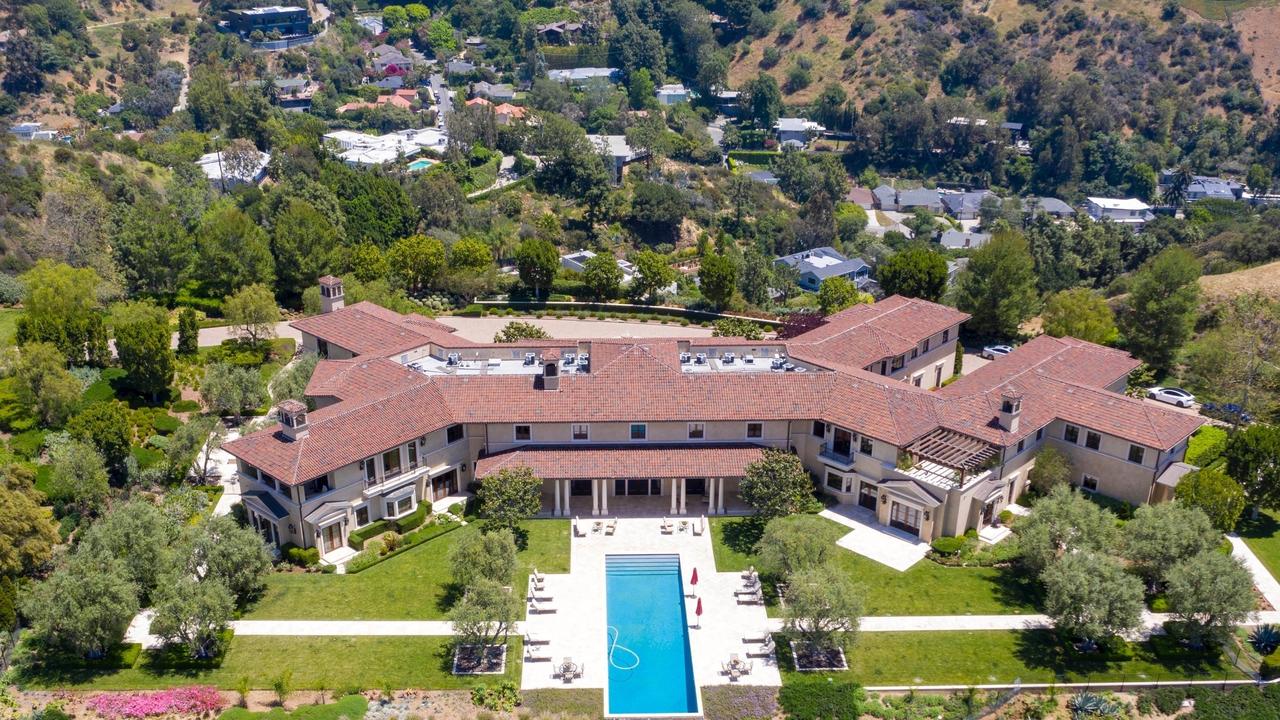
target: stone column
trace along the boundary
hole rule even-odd
[[[718,478],[717,481],[718,488],[717,493],[717,514],[725,514],[724,493],[724,478]]]
[[[686,502],[687,496],[687,479],[682,477],[679,481],[680,490],[679,509],[679,514],[687,514],[687,506]]]
[[[715,478],[707,478],[705,482],[706,482],[708,504],[708,514],[714,515],[716,512],[715,500],[716,482]]]
[[[608,500],[610,489],[610,481],[606,479],[601,479],[601,510],[602,514],[608,514]]]
[[[553,480],[554,506],[553,516],[562,516],[561,507],[561,501],[559,480]]]
[[[676,478],[671,478],[668,483],[668,487],[670,496],[670,514],[677,514],[677,485],[679,484],[680,480]]]
[[[563,486],[564,498],[564,516],[571,516],[570,497],[571,481],[566,479],[561,481]]]
[[[592,515],[600,515],[599,489],[601,481],[600,479],[592,479]]]

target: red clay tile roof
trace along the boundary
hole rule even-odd
[[[763,447],[747,444],[708,444],[695,446],[681,445],[601,445],[579,446],[525,446],[479,459],[476,464],[476,477],[482,479],[507,468],[529,467],[537,477],[547,479],[619,479],[636,478],[743,477],[747,466],[763,457]]]
[[[384,356],[433,342],[449,347],[481,347],[450,334],[444,325],[423,317],[400,315],[367,303],[297,322],[294,326],[371,357],[319,363],[308,387],[308,395],[338,397],[342,401],[310,413],[308,435],[290,443],[275,426],[227,444],[226,450],[289,484],[300,483],[453,423],[812,420],[821,419],[900,447],[941,426],[1008,447],[1057,418],[1161,450],[1173,447],[1202,424],[1199,418],[1168,410],[1105,390],[1138,365],[1128,354],[1073,339],[1035,338],[1008,355],[938,391],[927,391],[844,362],[834,363],[837,371],[798,373],[685,373],[679,368],[677,339],[588,341],[592,372],[561,375],[557,391],[542,390],[531,375],[477,375],[427,376],[406,369]],[[892,312],[844,311],[832,325],[812,331],[827,338],[815,344],[837,346],[859,336],[883,339],[888,331],[875,325],[890,314],[919,319],[920,339],[963,320],[963,314],[929,303],[891,298]],[[1024,395],[1019,433],[1006,433],[997,424],[1000,390],[1012,384]],[[517,347],[578,347],[577,340],[522,342]],[[814,345],[788,341],[790,351]]]
[[[795,357],[838,369],[864,368],[874,362],[909,352],[925,339],[964,322],[970,316],[953,308],[922,300],[895,295],[873,304],[854,305],[827,318],[824,324],[788,341],[788,346]]]

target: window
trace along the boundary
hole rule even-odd
[[[918,348],[913,348],[911,352],[911,359],[916,359],[918,356],[919,352]]]
[[[1128,461],[1137,464],[1142,464],[1145,456],[1145,448],[1138,445],[1130,445],[1128,456]]]
[[[355,512],[356,524],[357,527],[362,527],[369,524],[370,520],[369,515],[369,509],[367,505],[363,505],[356,508]]]
[[[1039,442],[1043,439],[1044,429],[1043,427],[1037,430],[1036,437],[1036,441]]]
[[[863,454],[870,455],[873,453],[874,449],[873,441],[869,438],[863,435],[860,440],[860,452]]]
[[[688,423],[688,439],[703,439],[705,435],[705,428],[704,423],[698,422]]]
[[[1063,439],[1067,442],[1073,444],[1078,444],[1079,428],[1073,425],[1065,425]]]
[[[1086,436],[1085,445],[1088,449],[1097,450],[1100,448],[1100,436],[1098,433],[1091,431],[1087,431]]]
[[[383,467],[385,476],[389,477],[399,474],[401,470],[401,460],[399,448],[395,448],[382,454]]]
[[[328,474],[308,481],[303,486],[302,496],[304,500],[308,498],[317,496],[327,492],[331,489],[329,482]]]
[[[517,441],[531,441],[531,425],[514,425],[514,439]]]
[[[905,364],[905,356],[901,355],[896,357],[892,361],[891,372],[895,372],[903,368]]]
[[[645,440],[647,437],[647,426],[643,423],[634,423],[630,425],[630,440]]]
[[[826,436],[826,426],[824,422],[820,421],[814,421],[812,427],[812,436],[821,438]]]
[[[576,441],[584,441],[589,440],[589,424],[573,424],[571,429],[572,435],[572,439]]]
[[[928,353],[930,347],[931,339],[926,338],[923,343],[922,352]]]
[[[1016,453],[1020,453],[1024,451],[1025,445],[1025,439],[1023,439],[1018,441]]]
[[[950,338],[950,329],[945,329],[942,334],[942,342],[948,342]]]
[[[828,472],[826,478],[826,484],[828,488],[840,492],[844,492],[844,478],[841,476],[834,473]]]
[[[410,495],[393,501],[386,501],[386,516],[393,518],[407,514],[413,510],[413,497]]]
[[[751,439],[758,439],[763,437],[763,428],[762,423],[756,422],[754,423],[746,423],[746,438]]]
[[[417,468],[419,461],[417,447],[417,440],[408,442],[407,446],[408,466],[411,470]]]
[[[1082,478],[1082,487],[1085,491],[1096,492],[1098,488],[1098,482],[1097,478],[1089,475],[1084,475]]]
[[[464,427],[460,424],[455,424],[448,427],[446,431],[446,443],[451,444],[463,439],[464,435]]]
[[[371,457],[361,461],[367,484],[372,484],[376,482],[377,477],[376,464],[376,459]]]

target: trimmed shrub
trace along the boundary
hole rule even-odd
[[[961,536],[953,537],[944,536],[932,541],[931,546],[933,551],[941,555],[948,556],[957,554],[964,549],[967,544],[967,539]]]
[[[1200,428],[1189,440],[1185,458],[1187,463],[1200,467],[1204,467],[1220,457],[1225,449],[1228,435],[1225,429],[1215,426],[1207,425]]]
[[[847,682],[835,682],[824,676],[802,678],[784,685],[779,693],[779,703],[787,717],[797,720],[855,720],[861,716],[864,693],[858,684]]]
[[[1148,699],[1161,714],[1168,715],[1176,714],[1179,710],[1183,701],[1187,696],[1185,687],[1161,687],[1144,692],[1142,697]]]
[[[1263,679],[1269,680],[1280,676],[1280,651],[1273,651],[1272,653],[1264,657],[1259,668],[1259,673]]]
[[[398,519],[392,523],[397,533],[404,534],[421,526],[428,516],[430,507],[427,503],[422,503],[417,506],[414,512]]]
[[[380,520],[360,529],[350,532],[348,536],[348,543],[354,550],[363,550],[370,539],[378,536],[386,532],[390,529],[390,524],[386,521]]]
[[[179,413],[196,412],[200,410],[200,405],[196,400],[184,399],[174,402],[170,407],[171,411]]]
[[[364,549],[349,560],[346,565],[346,569],[348,573],[358,572],[368,567],[378,563],[382,558],[384,547],[381,540],[373,539],[364,543]]]
[[[1007,525],[1011,523],[1015,516],[1013,512],[1007,509],[1001,511],[998,515],[999,520],[1002,525]]]
[[[303,567],[310,567],[319,564],[320,558],[319,549],[314,547],[310,548],[302,548],[292,544],[286,544],[283,549],[283,554],[287,562],[296,566]]]
[[[167,414],[156,414],[151,421],[151,425],[156,432],[162,435],[167,435],[176,431],[182,424],[179,419]]]

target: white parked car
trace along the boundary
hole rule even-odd
[[[983,348],[980,354],[981,357],[991,360],[1010,354],[1014,348],[1008,345],[998,344],[996,345],[990,345]]]
[[[1195,396],[1187,391],[1174,387],[1151,387],[1148,392],[1148,397],[1155,400],[1185,408],[1190,408],[1195,402]]]

